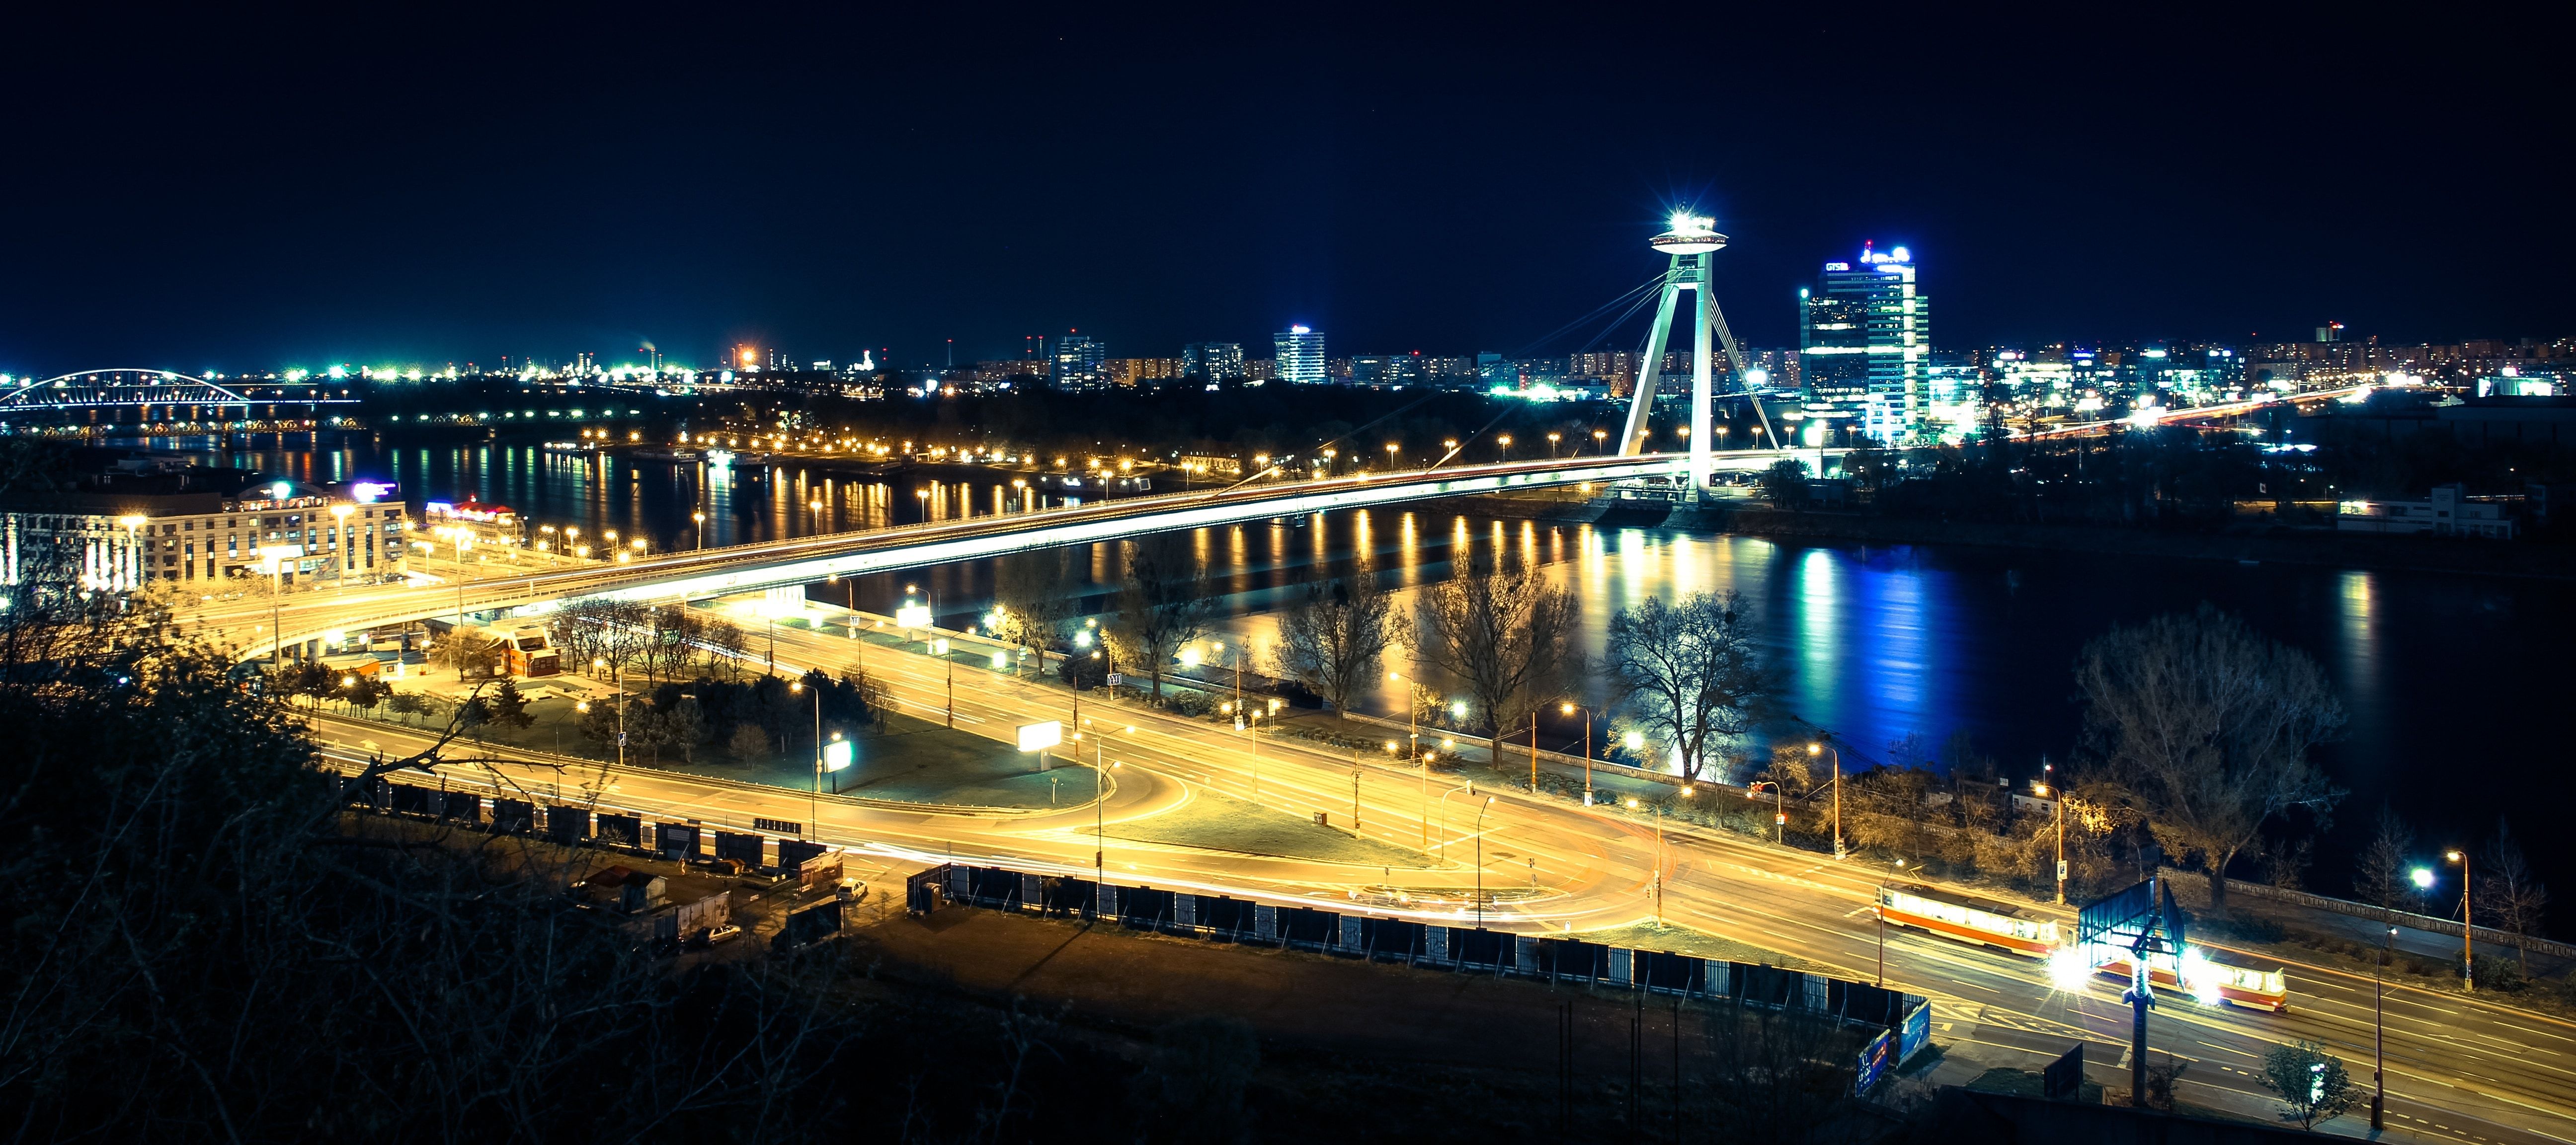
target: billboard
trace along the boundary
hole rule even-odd
[[[853,764],[854,752],[854,744],[850,741],[837,739],[826,744],[823,753],[825,771],[835,772],[849,768]]]
[[[1060,745],[1063,741],[1063,721],[1046,721],[1041,723],[1018,726],[1018,749],[1023,752],[1043,751],[1049,748]]]

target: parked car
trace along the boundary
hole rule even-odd
[[[740,937],[743,932],[741,926],[730,924],[722,924],[711,928],[707,933],[707,945],[712,947]]]

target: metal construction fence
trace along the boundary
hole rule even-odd
[[[428,820],[501,835],[527,835],[559,844],[617,847],[677,861],[700,862],[733,859],[746,868],[796,874],[808,861],[831,850],[826,845],[807,840],[728,831],[693,822],[670,822],[602,811],[575,804],[542,804],[532,799],[486,798],[476,793],[378,781],[357,791],[352,805],[381,814]]]
[[[1860,1054],[1858,1086],[1864,1089],[1929,1043],[1930,1007],[1923,997],[1803,971],[1671,952],[1374,915],[1361,911],[1283,905],[1211,894],[1104,883],[1078,878],[954,863],[931,867],[907,879],[907,905],[915,913],[927,913],[945,902],[1027,914],[1111,921],[1126,928],[1315,952],[1336,956],[1458,972],[1479,972],[1712,999],[1819,1015],[1881,1031]]]

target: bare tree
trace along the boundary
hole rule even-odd
[[[1604,669],[1615,682],[1622,703],[1679,757],[1684,779],[1696,780],[1711,757],[1724,744],[1748,732],[1760,716],[1776,682],[1763,665],[1740,594],[1724,594],[1696,593],[1671,606],[1652,597],[1636,608],[1619,610],[1611,619]]]
[[[685,677],[704,636],[705,622],[682,602],[673,602],[651,608],[648,614],[648,634],[641,656],[648,680],[661,679],[679,680]]]
[[[739,677],[740,664],[747,647],[747,635],[743,629],[729,621],[717,620],[706,623],[701,639],[707,651],[710,672],[729,681]]]
[[[1058,549],[1014,554],[1000,558],[995,576],[996,609],[1000,622],[998,634],[1037,656],[1036,671],[1043,677],[1046,667],[1045,654],[1063,638],[1063,628],[1076,614],[1076,599],[1072,591],[1073,573],[1069,550]]]
[[[502,641],[477,628],[458,627],[451,630],[447,639],[437,647],[436,663],[461,674],[481,674],[502,663]]]
[[[1499,766],[1502,738],[1533,714],[1540,703],[1556,695],[1571,663],[1571,638],[1577,614],[1572,594],[1549,586],[1534,571],[1473,571],[1424,591],[1418,607],[1418,648],[1424,658],[1463,683],[1488,731],[1489,750]]]
[[[2213,911],[2224,915],[2227,866],[2251,844],[2265,823],[2297,807],[2322,816],[2343,796],[2307,758],[2311,748],[2337,735],[2346,716],[2313,658],[2252,632],[2242,621],[2204,604],[2196,613],[2164,615],[2137,626],[2120,626],[2086,644],[2075,667],[2076,683],[2087,702],[2086,727],[2089,745],[2144,804],[2152,831],[2176,857],[2198,855],[2209,876]]]
[[[2525,939],[2542,935],[2549,898],[2547,886],[2536,878],[2506,820],[2500,815],[2496,834],[2485,850],[2478,875],[2478,912],[2491,925]],[[2528,967],[2527,943],[2517,941],[2518,960],[2527,974]]]
[[[1393,610],[1392,597],[1381,588],[1372,572],[1362,567],[1351,576],[1330,583],[1314,582],[1279,617],[1280,643],[1273,656],[1277,670],[1327,701],[1337,713],[1347,714],[1353,701],[1379,678],[1384,652],[1404,636]]]
[[[553,631],[558,644],[575,655],[584,669],[594,672],[626,670],[643,658],[656,642],[653,610],[641,603],[605,597],[589,597],[566,601],[558,608]]]
[[[1161,699],[1164,671],[1183,646],[1202,638],[1213,604],[1209,580],[1184,534],[1160,534],[1125,543],[1125,574],[1117,604],[1117,620],[1107,629],[1116,655],[1125,667],[1142,669],[1150,676],[1154,698]]]
[[[2356,857],[2353,888],[2356,899],[2387,910],[2414,909],[2416,894],[2407,877],[2407,866],[2415,845],[2414,832],[2391,810],[2384,805],[2379,814],[2373,836]]]

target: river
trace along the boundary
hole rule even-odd
[[[2351,720],[2321,760],[2348,795],[2306,876],[2313,889],[2338,894],[2383,802],[2416,826],[2423,860],[2436,867],[2443,846],[2483,846],[2506,811],[2541,877],[2576,895],[2576,857],[2547,841],[2548,761],[2576,718],[2539,650],[2567,646],[2576,634],[2576,599],[2558,583],[2272,564],[2258,566],[2040,551],[1931,546],[1869,547],[1490,519],[1457,502],[1204,530],[1196,540],[1225,599],[1225,638],[1261,648],[1270,638],[1269,609],[1319,568],[1340,574],[1363,552],[1409,590],[1447,576],[1461,553],[1535,566],[1579,596],[1585,650],[1598,653],[1609,614],[1650,597],[1733,589],[1747,600],[1786,683],[1784,706],[1848,743],[1847,760],[1865,767],[1909,735],[1933,750],[1960,731],[2019,778],[2072,750],[2081,724],[2069,670],[2083,643],[2112,625],[2211,603],[2317,658],[2335,683]],[[310,448],[223,453],[224,461],[316,480],[392,479],[410,498],[504,502],[536,522],[646,538],[656,550],[698,544],[694,512],[706,513],[704,544],[712,546],[1004,509],[1007,482],[889,481],[787,467],[764,479],[673,465],[544,453],[532,445],[390,447],[359,437]],[[857,578],[843,589],[858,606],[888,612],[909,582],[926,585],[943,617],[969,619],[989,602],[990,563]],[[1116,575],[1116,553],[1101,545],[1085,563],[1102,607]],[[1401,711],[1391,691],[1376,709]]]

